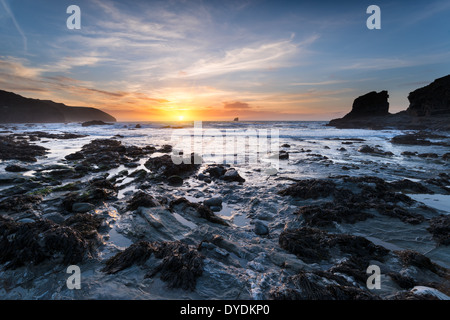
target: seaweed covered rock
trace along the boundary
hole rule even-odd
[[[140,207],[154,207],[159,206],[157,202],[152,196],[147,193],[142,191],[138,191],[138,192],[133,195],[133,196],[128,202],[127,210],[133,211],[138,209]]]
[[[347,223],[352,224],[373,217],[373,214],[363,211],[365,208],[357,203],[351,203],[347,204],[336,202],[328,202],[321,205],[313,205],[300,207],[295,213],[301,216],[304,220],[306,225],[312,227],[323,227],[333,225],[334,222],[341,223]]]
[[[194,173],[199,169],[201,162],[201,158],[193,153],[192,153],[188,162],[179,157],[180,163],[178,164],[175,163],[170,155],[164,155],[159,157],[155,157],[148,159],[144,165],[155,174],[161,177],[163,176],[166,178],[174,176],[186,177]]]
[[[40,204],[43,199],[41,195],[27,194],[17,195],[11,196],[6,198],[0,202],[0,211],[3,211],[7,213],[28,212],[34,210]]]
[[[95,206],[103,201],[115,199],[117,193],[117,189],[111,182],[107,180],[102,177],[98,178],[95,178],[88,182],[83,192],[71,192],[66,195],[61,202],[61,207],[67,212],[74,212],[74,204],[90,204]]]
[[[328,196],[334,192],[336,185],[332,180],[324,179],[308,179],[306,180],[302,180],[278,192],[283,196],[291,196],[303,199],[315,199]]]
[[[288,278],[283,285],[272,289],[269,293],[270,298],[277,300],[379,300],[380,298],[367,290],[354,286],[341,276],[337,276],[326,272],[308,272],[302,271],[297,274]]]
[[[195,290],[197,278],[201,276],[203,272],[203,261],[204,257],[195,249],[179,241],[169,242],[151,242],[142,241],[132,245],[124,251],[117,254],[106,261],[106,266],[101,270],[109,274],[113,274],[130,267],[133,265],[143,265],[153,254],[156,259],[162,259],[161,263],[147,273],[145,277],[153,277],[159,274],[161,279],[168,283],[168,288],[180,288],[186,290]]]
[[[401,251],[397,251],[395,252],[400,259],[400,260],[405,267],[413,266],[423,270],[428,270],[440,276],[450,276],[450,271],[447,269],[438,265],[430,260],[430,259],[422,254],[412,250],[405,250]]]
[[[440,216],[432,218],[429,222],[430,226],[426,229],[433,235],[433,237],[440,245],[444,245],[446,246],[450,245],[450,215],[440,215]]]
[[[17,160],[27,162],[35,162],[37,161],[36,157],[40,156],[44,156],[47,152],[47,148],[28,143],[26,140],[20,140],[14,139],[13,135],[8,136],[0,136],[0,160]]]
[[[31,223],[18,223],[0,216],[0,264],[8,263],[5,266],[6,269],[14,269],[26,265],[37,265],[46,260],[51,260],[67,265],[80,263],[85,257],[90,255],[88,242],[79,231],[67,226],[62,226],[48,220],[41,220]]]
[[[179,207],[184,211],[190,208],[196,212],[198,216],[209,221],[213,223],[222,224],[220,225],[228,226],[228,223],[224,220],[216,216],[210,208],[205,205],[197,203],[193,203],[189,201],[186,198],[182,197],[177,199],[170,202],[169,207],[172,211]]]
[[[279,237],[279,243],[280,247],[296,255],[301,259],[308,263],[313,262],[318,262],[322,260],[326,260],[331,257],[330,252],[331,249],[338,249],[344,254],[365,258],[369,258],[377,260],[383,260],[385,255],[390,251],[382,247],[374,244],[370,241],[363,237],[345,234],[333,234],[313,228],[303,227],[298,229],[288,229],[283,231]]]

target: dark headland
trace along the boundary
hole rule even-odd
[[[102,121],[113,122],[117,121],[114,117],[98,109],[89,107],[76,107],[54,102],[49,100],[43,100],[26,98],[11,92],[0,90],[0,123],[53,123],[80,122],[96,120]]]
[[[342,118],[331,120],[328,125],[340,128],[382,129],[387,128],[421,130],[426,129],[450,131],[450,75],[437,79],[429,85],[411,92],[408,97],[410,104],[408,109],[395,114],[389,113],[388,91],[385,91],[368,93],[355,99],[352,108],[351,112]]]

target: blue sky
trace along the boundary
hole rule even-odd
[[[397,112],[408,108],[407,93],[450,73],[450,1],[181,1],[80,1],[0,0],[0,89],[11,91],[30,97],[53,100],[67,104],[98,107],[114,115],[120,120],[174,120],[180,117],[191,120],[228,120],[236,116],[249,120],[326,120],[342,116],[349,111],[354,98],[370,91],[388,90],[390,95],[390,112]],[[76,3],[81,9],[81,30],[69,30],[66,26],[66,7]],[[367,8],[371,3],[381,7],[381,30],[370,30],[366,28]]]

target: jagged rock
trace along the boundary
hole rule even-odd
[[[437,79],[430,84],[422,88],[417,89],[409,94],[408,98],[410,105],[407,111],[408,114],[419,117],[437,115],[450,115],[450,75],[447,76]]]
[[[287,278],[287,280],[282,286],[273,288],[269,293],[271,298],[277,300],[379,300],[380,298],[367,290],[362,289],[354,286],[342,277],[324,272],[308,272],[302,271],[295,275]]]
[[[44,147],[31,144],[24,140],[17,141],[11,136],[0,136],[0,160],[18,160],[26,162],[37,162],[36,156],[44,156],[47,152],[48,149]]]
[[[169,288],[179,288],[192,291],[195,289],[197,278],[201,276],[203,272],[203,257],[198,251],[179,241],[171,242],[156,242],[150,243],[145,241],[141,241],[132,245],[124,251],[117,254],[106,261],[106,266],[101,270],[109,274],[113,274],[130,267],[135,264],[142,265],[153,255],[158,259],[162,259],[161,263],[155,268],[147,273],[145,277],[153,277],[159,273],[162,281],[168,282]]]
[[[162,175],[166,177],[175,176],[185,177],[190,175],[194,173],[198,170],[200,166],[199,162],[201,163],[195,154],[191,154],[190,163],[185,163],[188,161],[184,161],[179,164],[175,164],[170,155],[162,155],[164,156],[150,158],[144,165],[150,170],[154,173],[161,176]]]
[[[232,169],[230,169],[226,171],[224,175],[220,177],[223,180],[229,182],[237,182],[241,183],[245,182],[245,179],[241,177],[237,171],[238,170]]]
[[[402,275],[398,273],[391,272],[387,274],[387,275],[391,277],[391,278],[400,288],[405,289],[409,289],[413,288],[416,284],[416,281],[412,278],[411,277]]]
[[[333,193],[334,189],[336,188],[336,184],[332,180],[312,179],[308,179],[300,181],[295,184],[290,186],[283,190],[279,191],[279,195],[287,196],[287,195],[304,199],[315,199],[328,196]]]
[[[140,191],[133,195],[133,197],[128,202],[127,210],[133,211],[138,209],[140,207],[154,207],[158,206],[158,204],[156,200],[150,195],[144,192]]]
[[[169,177],[168,176],[167,181],[168,183],[173,186],[181,186],[183,183],[183,178],[177,175],[174,175]]]
[[[396,255],[397,254],[404,266],[408,267],[409,266],[414,266],[420,269],[424,270],[428,270],[440,276],[449,276],[450,274],[449,270],[434,263],[427,257],[419,253],[412,250],[395,251]]]
[[[172,210],[179,206],[184,210],[188,209],[186,208],[191,208],[195,210],[200,217],[205,219],[211,222],[223,225],[228,226],[228,223],[214,214],[212,210],[205,205],[200,204],[196,203],[192,203],[185,198],[183,197],[177,199],[170,202],[169,208]]]
[[[255,234],[260,235],[268,235],[269,233],[269,228],[262,222],[258,220],[258,221],[255,222],[254,229]]]
[[[7,263],[4,269],[14,269],[26,265],[37,265],[46,260],[53,260],[58,261],[64,265],[79,264],[89,253],[88,249],[89,247],[88,241],[84,239],[80,233],[70,227],[62,226],[48,220],[41,220],[31,223],[17,223],[11,220],[6,219],[0,216],[0,264]]]
[[[14,164],[12,165],[8,165],[5,169],[5,171],[10,172],[22,172],[30,170],[26,168],[18,165],[14,165]]]
[[[203,201],[204,205],[209,206],[207,207],[216,206],[218,207],[222,206],[223,199],[220,197],[214,197]]]
[[[92,121],[87,121],[82,123],[82,126],[85,127],[91,126],[106,125],[112,125],[112,123],[107,123],[103,121],[99,120],[90,120]]]
[[[72,206],[72,212],[77,213],[85,213],[94,209],[95,207],[95,206],[89,203],[74,203]]]
[[[341,252],[360,257],[366,258],[379,259],[383,260],[383,258],[389,251],[379,246],[375,245],[364,237],[344,234],[332,234],[313,228],[304,227],[297,229],[289,229],[282,232],[279,237],[279,243],[281,247],[291,253],[295,254],[301,259],[308,263],[311,262],[317,262],[330,258],[330,248],[339,248]]]
[[[374,215],[363,211],[365,208],[357,202],[354,203],[350,202],[328,202],[319,206],[319,205],[304,206],[299,208],[295,213],[296,214],[301,215],[304,220],[306,225],[312,227],[323,227],[335,224],[335,222],[340,223],[348,223],[353,224],[357,222],[366,220]]]
[[[394,154],[391,152],[386,152],[376,147],[372,147],[367,145],[364,145],[359,148],[358,147],[358,152],[370,154],[375,154],[382,155],[391,156]]]
[[[14,212],[27,212],[35,209],[37,205],[41,203],[42,199],[43,199],[41,195],[23,194],[25,195],[16,195],[9,197],[5,199],[0,202],[0,211],[4,211],[9,213]]]
[[[346,115],[343,119],[348,119],[365,117],[380,116],[388,115],[389,106],[388,99],[389,96],[387,91],[382,91],[378,93],[374,91],[357,98],[354,100],[351,112]]]
[[[444,245],[446,246],[450,245],[450,215],[441,215],[433,218],[429,221],[430,225],[427,229],[433,236],[433,237],[440,245]]]

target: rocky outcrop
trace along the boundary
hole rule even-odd
[[[389,114],[389,105],[388,98],[389,96],[387,91],[382,91],[378,93],[374,91],[357,98],[354,101],[351,112],[346,115],[343,119],[351,119],[364,117],[379,116],[384,116]]]
[[[437,79],[430,84],[422,88],[417,89],[409,94],[408,99],[410,103],[407,113],[413,116],[421,117],[426,116],[441,115],[443,114],[450,115],[450,75]]]
[[[0,123],[53,123],[78,122],[94,120],[113,122],[117,121],[114,117],[98,109],[85,107],[72,107],[61,103],[57,103],[49,100],[43,100],[26,98],[11,92],[0,90]]]
[[[352,111],[342,118],[331,120],[327,125],[339,128],[387,129],[392,128],[403,130],[423,130],[427,129],[436,130],[450,130],[450,74],[448,76],[438,79],[429,85],[411,92],[408,97],[410,104],[408,109],[395,114],[389,114],[388,109],[389,105],[387,101],[388,96],[386,90],[379,93],[371,92],[354,100]]]

